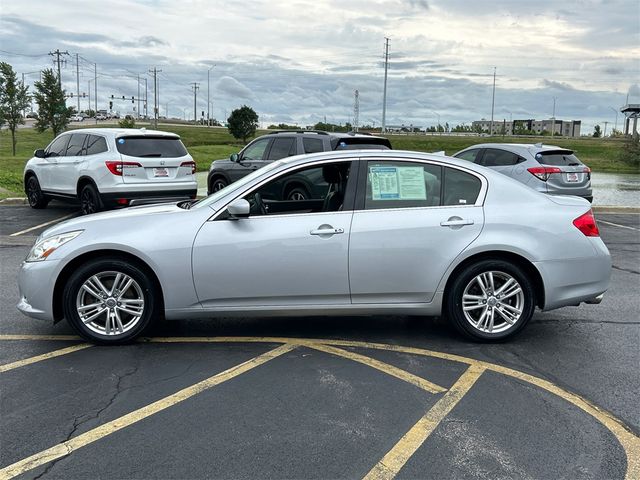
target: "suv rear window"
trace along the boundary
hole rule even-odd
[[[554,166],[575,166],[582,165],[582,162],[575,156],[571,150],[559,150],[555,151],[550,151],[540,152],[535,155],[536,159],[540,164]]]
[[[173,137],[129,136],[126,137],[120,137],[116,139],[116,144],[118,152],[124,155],[135,157],[150,157],[173,158],[182,157],[189,154],[179,138]]]
[[[332,150],[343,150],[366,149],[390,149],[392,148],[389,140],[385,138],[373,137],[369,138],[365,137],[344,137],[340,138],[333,138],[331,141]]]

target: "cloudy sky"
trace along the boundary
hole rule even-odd
[[[506,0],[323,0],[305,1],[131,0],[85,1],[61,0],[0,0],[0,58],[9,63],[32,84],[41,69],[54,66],[48,52],[58,49],[71,53],[62,71],[63,87],[76,93],[75,53],[79,54],[80,92],[86,92],[93,77],[93,63],[97,63],[99,108],[107,108],[108,96],[137,95],[139,74],[143,92],[145,77],[152,97],[152,80],[147,71],[154,66],[163,71],[159,75],[160,115],[193,117],[192,82],[199,82],[197,111],[207,110],[207,71],[210,67],[210,95],[212,116],[220,119],[242,104],[250,105],[259,113],[263,126],[280,122],[308,125],[324,119],[338,124],[353,120],[354,89],[360,92],[360,123],[380,125],[382,108],[384,37],[390,37],[387,124],[427,126],[447,122],[451,125],[491,117],[491,94],[494,66],[497,70],[495,119],[550,118],[556,97],[556,118],[583,120],[583,133],[604,120],[614,124],[617,109],[627,101],[640,104],[640,3],[636,0],[538,0],[534,1]],[[114,111],[131,112],[131,102],[115,101]]]

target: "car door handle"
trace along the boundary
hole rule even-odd
[[[458,226],[473,225],[475,221],[471,220],[464,219],[457,217],[452,217],[445,221],[440,222],[440,225],[444,227],[453,227]]]
[[[318,229],[312,230],[310,231],[310,235],[317,235],[322,236],[326,235],[328,236],[336,234],[342,234],[344,233],[344,229],[340,228],[334,228],[330,226],[321,225]]]

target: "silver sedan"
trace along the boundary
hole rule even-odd
[[[585,303],[599,303],[608,287],[611,267],[610,255],[600,237],[589,203],[582,198],[546,196],[490,169],[452,158],[412,152],[368,150],[313,154],[275,162],[200,201],[136,207],[69,220],[45,231],[37,240],[21,267],[19,276],[20,298],[17,308],[28,316],[51,321],[65,319],[84,337],[97,343],[124,343],[137,338],[161,316],[171,319],[241,315],[245,316],[402,314],[407,315],[445,315],[460,332],[479,341],[501,340],[523,330],[537,307],[544,310]],[[281,196],[288,183],[303,181],[314,186],[312,198],[294,200]]]

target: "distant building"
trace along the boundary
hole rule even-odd
[[[568,137],[580,137],[581,120],[577,120],[567,121],[556,119],[539,120],[529,119],[508,121],[504,120],[494,120],[492,132],[490,132],[491,126],[491,121],[483,119],[472,123],[473,130],[484,133],[490,133],[494,135],[517,135],[521,132],[532,132],[537,135],[550,134]]]

